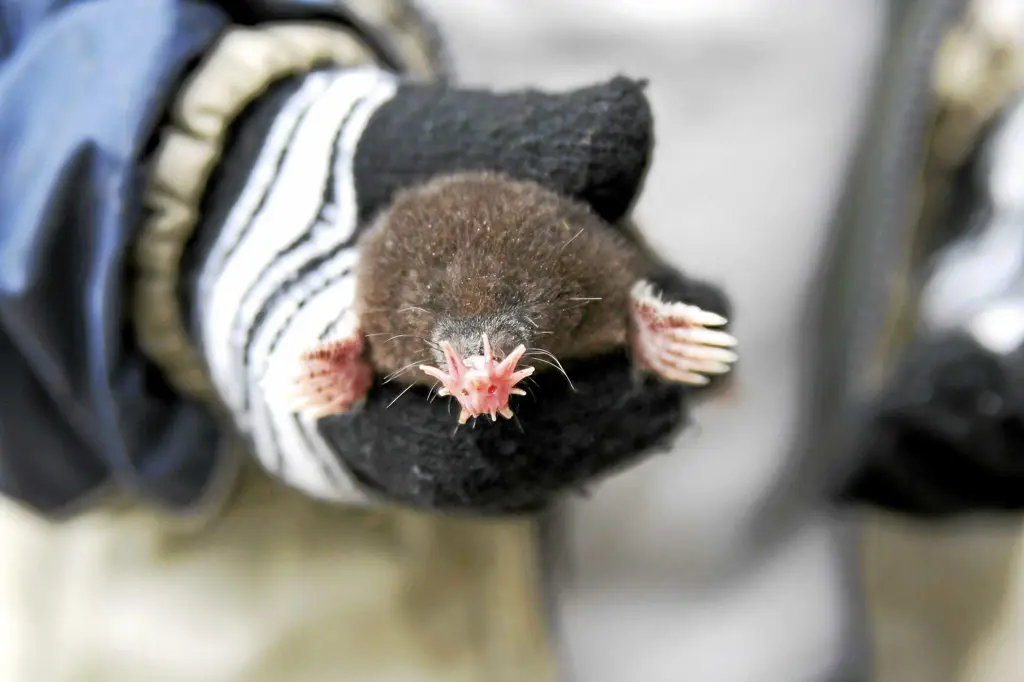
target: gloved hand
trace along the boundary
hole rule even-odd
[[[1017,102],[1007,109],[961,173],[951,206],[938,223],[931,257],[923,260],[915,334],[899,356],[879,395],[864,408],[865,420],[856,464],[840,490],[844,500],[875,505],[903,513],[933,517],[984,511],[1024,510],[1024,267],[1024,224],[1019,217],[1024,198],[1018,179],[1024,156],[1019,140],[1024,129],[1024,104]]]
[[[360,74],[316,74],[284,83],[248,111],[211,185],[209,207],[190,257],[192,283],[186,297],[195,314],[194,337],[200,340],[216,383],[263,465],[287,482],[321,497],[344,500],[363,494],[426,508],[500,513],[535,510],[662,445],[686,422],[691,389],[649,379],[638,384],[626,354],[597,358],[567,366],[575,391],[557,377],[537,376],[542,404],[524,398],[516,409],[520,420],[454,430],[447,401],[403,400],[393,404],[403,388],[376,378],[365,403],[351,412],[314,421],[276,411],[260,392],[259,378],[273,345],[303,333],[312,340],[338,319],[360,232],[399,190],[450,172],[487,170],[537,182],[561,194],[583,201],[608,222],[623,226],[640,189],[651,153],[653,120],[640,83],[623,78],[560,95],[528,91],[504,94],[431,85],[398,85],[388,76],[366,72]],[[690,280],[666,265],[653,280],[666,296],[729,316],[726,300],[716,287]],[[324,292],[337,291],[337,305],[325,304]]]
[[[918,339],[908,350],[887,389],[875,405],[864,445],[864,462],[842,490],[846,500],[871,503],[896,512],[925,516],[946,516],[968,512],[1018,510],[1024,506],[1024,457],[1020,456],[1024,439],[1024,394],[1020,371],[1022,357],[1019,352],[1002,359],[965,334],[953,333],[935,338]]]

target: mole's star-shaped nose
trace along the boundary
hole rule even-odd
[[[492,421],[496,421],[499,414],[508,420],[514,415],[508,404],[510,395],[525,395],[524,391],[515,386],[523,379],[534,373],[535,367],[525,367],[517,371],[515,367],[526,351],[525,346],[520,345],[499,363],[495,360],[487,335],[483,333],[483,354],[462,359],[448,341],[440,342],[446,360],[447,372],[434,366],[420,365],[420,370],[441,382],[442,387],[438,392],[440,396],[449,395],[457,399],[462,409],[459,419],[461,425],[470,418],[489,413]]]

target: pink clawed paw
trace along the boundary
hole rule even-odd
[[[361,336],[354,334],[340,339],[325,342],[304,353],[295,361],[277,365],[264,379],[262,386],[267,399],[275,402],[291,412],[301,412],[317,418],[346,412],[366,397],[372,383],[372,369],[363,358],[363,344]]]
[[[651,371],[670,381],[700,386],[709,383],[708,375],[725,374],[738,357],[730,348],[738,343],[730,334],[708,327],[720,327],[728,322],[723,316],[683,303],[662,301],[649,282],[641,281],[635,284],[631,292],[631,343],[634,356],[640,368]]]
[[[429,365],[419,365],[420,370],[441,382],[442,386],[438,391],[438,395],[455,397],[462,408],[459,419],[460,425],[470,418],[488,414],[494,422],[499,414],[508,420],[514,415],[508,403],[511,395],[525,395],[524,391],[515,386],[535,371],[533,367],[525,367],[516,371],[516,366],[526,350],[522,344],[500,362],[495,361],[488,338],[483,334],[483,354],[465,359],[461,359],[450,343],[442,342],[441,347],[445,356],[447,371]]]

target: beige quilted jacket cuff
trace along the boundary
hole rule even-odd
[[[173,387],[184,395],[199,400],[218,413],[223,409],[205,370],[200,354],[186,330],[185,317],[178,299],[180,261],[198,221],[198,212],[210,175],[220,159],[229,127],[242,110],[276,82],[326,64],[351,67],[379,61],[371,48],[343,26],[320,23],[289,22],[249,27],[234,27],[226,31],[188,79],[170,108],[168,123],[161,132],[144,201],[148,213],[134,248],[133,324],[141,349],[164,373]],[[430,80],[445,74],[444,56],[430,28],[402,1],[347,2],[395,51],[408,78]]]

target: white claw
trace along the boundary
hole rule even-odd
[[[631,293],[638,327],[635,350],[643,363],[666,379],[702,387],[710,382],[708,375],[726,374],[738,359],[738,353],[729,349],[738,345],[737,339],[729,333],[711,328],[726,325],[728,321],[724,316],[681,302],[668,303],[661,298],[649,282],[641,281],[636,283]]]
[[[682,372],[669,368],[665,368],[659,372],[667,379],[696,386],[702,386],[707,385],[710,381],[709,377],[693,372]]]
[[[712,346],[727,347],[732,347],[736,346],[738,342],[736,338],[728,333],[712,330],[700,328],[682,328],[673,331],[671,335],[674,340]]]
[[[684,343],[673,343],[665,345],[665,352],[670,355],[691,358],[699,360],[706,360],[724,363],[735,363],[739,357],[736,352],[724,348]]]
[[[728,319],[718,314],[704,310],[696,306],[683,303],[674,303],[665,306],[662,314],[669,317],[675,317],[685,320],[689,323],[695,325],[713,327],[727,325]]]
[[[697,309],[692,313],[688,317],[692,323],[708,327],[715,327],[724,326],[728,321],[725,317],[708,311]]]
[[[731,368],[728,364],[711,361],[706,361],[689,358],[691,359],[675,360],[675,365],[699,372],[709,374],[722,374],[728,372]]]

